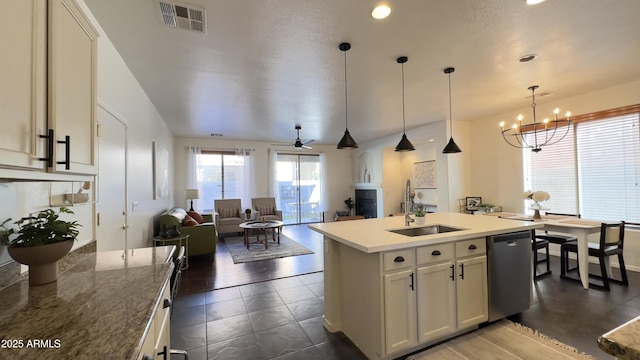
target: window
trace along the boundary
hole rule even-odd
[[[202,150],[194,156],[196,163],[195,170],[195,178],[197,188],[201,189],[201,197],[198,202],[202,211],[207,212],[213,212],[214,200],[219,199],[242,199],[242,205],[246,207],[250,205],[250,194],[247,189],[247,185],[250,184],[251,179],[247,178],[246,166],[251,166],[248,155],[243,152],[227,151]]]
[[[546,147],[540,152],[536,154],[527,149],[523,150],[525,181],[525,188],[533,190],[543,190],[551,193],[551,199],[544,204],[554,212],[579,213],[585,218],[609,221],[618,221],[623,220],[635,222],[640,221],[640,142],[640,104],[624,108],[581,116],[574,120],[572,132],[558,144]]]

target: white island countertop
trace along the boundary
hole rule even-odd
[[[388,230],[408,228],[404,225],[404,217],[400,216],[313,224],[308,225],[309,228],[345,245],[366,253],[373,253],[460,240],[534,229],[542,228],[544,224],[528,221],[503,219],[492,216],[474,215],[444,212],[426,214],[424,225],[416,225],[412,222],[409,227],[421,227],[435,225],[443,225],[462,229],[463,230],[437,234],[416,236],[413,237],[394,233]]]

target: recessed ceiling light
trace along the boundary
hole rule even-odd
[[[390,7],[386,5],[380,5],[376,7],[372,11],[371,15],[374,19],[378,20],[383,19],[389,16],[391,11]]]
[[[526,0],[526,4],[529,5],[535,5],[540,3],[546,0]]]
[[[533,54],[528,54],[519,58],[518,61],[522,63],[531,61],[537,58],[537,55]]]

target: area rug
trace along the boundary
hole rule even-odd
[[[264,243],[254,243],[256,240],[254,235],[250,239],[251,244],[248,250],[244,244],[244,239],[242,236],[238,237],[228,237],[224,239],[234,263],[244,263],[248,262],[302,255],[307,254],[313,254],[313,252],[302,245],[282,234],[280,236],[280,246],[269,238],[269,248],[265,250]]]
[[[420,353],[410,356],[406,360],[429,360],[433,359],[452,360],[471,360],[502,359],[506,360],[517,359],[536,360],[589,359],[596,360],[592,356],[579,352],[574,348],[539,333],[537,331],[507,320],[502,320],[493,324],[464,335],[455,338]]]

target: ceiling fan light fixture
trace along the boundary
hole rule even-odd
[[[351,136],[348,129],[348,109],[347,86],[347,66],[346,53],[352,46],[348,43],[342,43],[339,45],[339,49],[344,52],[344,66],[345,70],[344,74],[345,94],[345,132],[342,138],[337,145],[337,149],[353,149],[358,148],[358,144]]]
[[[415,148],[408,139],[406,135],[405,122],[405,114],[404,87],[405,89],[404,82],[404,63],[408,62],[408,57],[402,56],[397,58],[397,63],[401,64],[402,68],[402,107],[403,129],[403,136],[398,144],[395,149],[396,152],[402,152],[411,151],[415,150]]]
[[[444,68],[444,73],[448,75],[449,79],[449,120],[450,126],[449,126],[451,134],[450,139],[448,143],[443,150],[442,153],[446,154],[453,153],[460,153],[461,151],[458,145],[454,141],[452,136],[453,132],[452,125],[452,120],[451,89],[451,73],[455,71],[455,68],[451,67]]]

